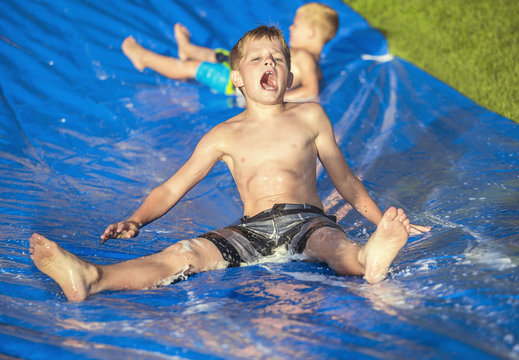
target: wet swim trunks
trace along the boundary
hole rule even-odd
[[[229,61],[229,51],[222,49],[216,49],[215,52],[217,63],[206,62],[202,62],[198,67],[194,78],[199,82],[222,94],[230,95],[234,94],[234,88],[230,76],[231,69]]]
[[[277,204],[270,209],[251,217],[243,217],[238,224],[209,232],[200,236],[212,242],[219,250],[230,267],[236,267],[243,263],[250,263],[264,256],[272,255],[279,246],[284,245],[291,254],[300,254],[304,251],[308,238],[318,229],[322,227],[329,227],[343,230],[337,225],[335,216],[328,216],[320,209],[314,206],[306,204]]]

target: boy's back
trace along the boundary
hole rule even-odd
[[[286,101],[306,99],[311,100],[318,97],[319,91],[319,86],[322,76],[318,61],[308,52],[302,49],[297,49],[291,48],[292,64],[291,70],[293,74],[294,78],[292,86],[292,90],[287,92],[285,98]]]

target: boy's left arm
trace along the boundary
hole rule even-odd
[[[377,226],[382,217],[382,212],[371,197],[365,187],[357,176],[352,172],[336,142],[332,126],[322,107],[322,117],[318,125],[319,127],[316,142],[319,158],[338,192],[349,204],[365,217]],[[411,224],[410,234],[414,235],[429,231],[429,227]]]
[[[361,181],[352,171],[349,167],[343,155],[338,146],[330,146],[330,148],[323,147],[319,148],[319,157],[331,180],[340,195],[356,210],[374,224],[377,225],[382,218],[383,214],[379,207],[376,204]]]

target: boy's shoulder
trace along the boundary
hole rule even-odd
[[[244,111],[214,126],[208,133],[211,137],[219,137],[219,136],[223,137],[227,136],[230,132],[235,131],[238,127],[242,125],[245,119],[245,111]]]
[[[324,118],[322,117],[327,118],[325,111],[321,105],[316,102],[309,101],[307,102],[293,102],[287,103],[287,111],[290,111],[296,114],[296,116],[302,120],[305,120],[311,122],[319,121]]]
[[[316,81],[319,81],[321,76],[319,64],[315,57],[309,52],[305,50],[298,49],[291,50],[292,64],[292,72],[294,76],[293,88],[299,87],[305,78],[307,80],[311,79],[310,75],[313,74],[317,75]],[[319,94],[315,94],[316,97]]]
[[[324,111],[322,106],[318,103],[314,101],[303,101],[297,102],[287,102],[286,105],[287,110],[293,110],[300,111],[305,113],[309,113],[311,115],[316,113],[314,112],[319,112]]]
[[[239,132],[239,128],[243,123],[243,113],[235,116],[216,125],[212,128],[200,139],[199,144],[200,146],[213,149],[211,151],[216,151],[222,153],[226,153]]]
[[[317,63],[314,57],[310,52],[306,50],[301,48],[296,48],[298,49],[291,48],[291,55],[292,61],[296,62],[301,61],[316,63]]]

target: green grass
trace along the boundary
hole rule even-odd
[[[515,0],[343,0],[361,15],[375,28],[381,31],[386,37],[391,53],[412,63],[454,88],[483,107],[513,120],[519,123],[519,2]]]

